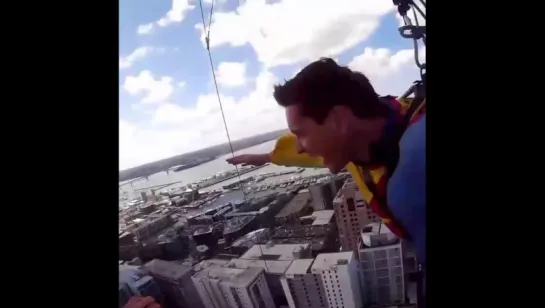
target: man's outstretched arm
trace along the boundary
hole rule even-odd
[[[297,146],[297,142],[296,137],[292,134],[285,134],[278,139],[274,149],[271,153],[257,154],[246,154],[240,155],[227,159],[227,163],[238,165],[238,164],[251,165],[262,165],[269,162],[277,165],[303,167],[316,168],[320,168],[324,167],[322,158],[318,157],[311,157],[304,153],[299,153]]]

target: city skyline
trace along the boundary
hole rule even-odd
[[[141,220],[132,227],[125,225],[125,233],[120,238],[120,269],[120,306],[132,295],[151,295],[168,308],[196,307],[209,308],[242,307],[335,307],[354,308],[378,306],[415,307],[415,284],[409,282],[409,275],[416,268],[409,263],[414,262],[404,241],[396,237],[387,227],[377,223],[370,223],[365,217],[356,217],[363,227],[357,227],[358,247],[346,247],[340,239],[340,221],[345,217],[337,215],[353,197],[354,188],[344,175],[313,180],[306,178],[293,182],[287,192],[274,191],[282,186],[270,187],[266,197],[251,197],[248,201],[225,205],[219,200],[215,204],[220,207],[197,210],[195,204],[211,197],[206,193],[189,204],[179,202],[179,196],[187,197],[187,193],[169,192],[169,196],[157,194],[146,195],[142,201],[150,205],[126,209],[121,213],[125,222],[139,215]],[[227,233],[231,234],[231,223],[234,218],[231,214],[252,218],[256,223],[238,232],[238,245],[234,248],[227,240]],[[316,194],[312,199],[308,190],[325,184],[338,199],[347,199],[333,204],[334,209],[323,210],[321,204],[330,204],[331,194]],[[303,208],[298,207],[297,196],[308,195]],[[126,268],[131,269],[130,275],[121,275]],[[270,230],[256,237],[255,231]],[[306,209],[313,209],[313,214],[308,217]],[[127,232],[131,232],[135,237],[130,237]],[[184,209],[193,211],[189,215]],[[273,227],[263,229],[267,224]],[[184,215],[187,220],[179,220]]]

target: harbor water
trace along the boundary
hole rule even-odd
[[[158,191],[184,186],[229,170],[235,170],[235,167],[227,163],[226,159],[232,156],[230,153],[214,160],[195,167],[177,172],[160,172],[149,176],[147,180],[143,179],[136,180],[129,184],[124,184],[119,187],[120,199],[120,204],[125,204],[140,194],[140,191],[146,190],[150,187],[175,183],[160,189]],[[296,176],[308,176],[317,174],[328,173],[327,169],[306,168],[302,173],[293,173],[270,177],[258,183],[260,185],[283,181]],[[298,168],[290,167],[286,167],[270,164],[266,166],[241,175],[239,179],[244,179],[250,177],[255,177],[261,174],[269,173],[273,173],[291,170],[295,171]],[[242,154],[258,154],[270,152],[274,148],[275,140],[273,140],[262,144],[235,152],[235,155]],[[233,183],[239,180],[238,176],[202,189],[200,191],[221,190],[223,186]]]

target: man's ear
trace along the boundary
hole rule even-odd
[[[336,128],[339,133],[344,134],[349,130],[349,121],[351,116],[352,116],[351,110],[346,106],[337,105],[332,108],[330,112],[330,118],[333,123],[334,127]]]

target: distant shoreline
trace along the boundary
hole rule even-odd
[[[173,166],[182,165],[193,165],[192,168],[200,165],[199,160],[204,160],[209,161],[226,154],[230,153],[230,147],[228,143],[214,146],[189,153],[185,153],[177,156],[149,163],[139,166],[127,169],[119,172],[119,183],[127,184],[129,182],[141,178],[146,177],[159,172],[166,171]],[[286,132],[288,130],[279,130],[234,141],[232,143],[234,152],[252,147],[275,139]]]

